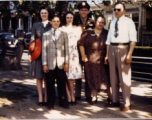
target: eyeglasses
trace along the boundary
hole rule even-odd
[[[121,10],[122,9],[118,9],[114,8],[114,11],[118,10],[116,11],[120,12]]]

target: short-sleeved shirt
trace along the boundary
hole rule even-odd
[[[110,43],[129,43],[131,41],[137,42],[137,34],[134,22],[130,18],[126,17],[123,15],[120,19],[119,17],[118,24],[118,29],[117,34],[118,32],[118,37],[116,37],[114,36],[115,32],[115,26],[117,19],[117,18],[112,21],[110,27],[108,34],[108,36],[106,42],[107,45],[110,45]]]

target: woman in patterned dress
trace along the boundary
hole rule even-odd
[[[97,91],[101,89],[106,90],[108,97],[108,103],[110,104],[112,97],[110,90],[110,83],[108,66],[104,64],[104,60],[106,53],[106,47],[105,42],[107,37],[108,31],[104,29],[105,22],[105,18],[101,15],[99,16],[97,16],[95,22],[95,28],[92,30],[85,30],[82,34],[79,42],[80,50],[82,58],[82,61],[85,62],[85,68],[86,74],[90,88],[92,89],[93,95],[91,104],[96,104],[97,102]]]
[[[77,42],[80,38],[82,31],[81,32],[81,27],[76,27],[78,26],[73,25],[74,21],[74,14],[70,11],[68,11],[65,15],[64,21],[64,25],[61,29],[65,32],[67,33],[69,41],[69,70],[70,71],[66,72],[67,77],[66,92],[67,90],[68,104],[70,105],[74,105],[76,104],[75,100],[74,89],[74,80],[82,78],[82,73],[81,66],[79,60],[79,55],[77,47]]]

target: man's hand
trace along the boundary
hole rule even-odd
[[[28,55],[28,58],[30,62],[32,62],[31,55]]]
[[[83,57],[82,55],[82,60],[83,62],[87,62],[88,60],[87,56],[85,54]]]
[[[128,54],[126,57],[126,63],[127,65],[131,63],[132,61],[132,56]]]
[[[65,64],[64,67],[64,71],[67,72],[69,71],[69,64]]]
[[[48,73],[49,71],[48,66],[47,65],[43,65],[43,69],[44,73]]]
[[[109,59],[106,55],[105,60],[105,61],[106,66],[109,62]]]

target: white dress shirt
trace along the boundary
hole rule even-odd
[[[115,35],[115,24],[117,20],[117,18],[112,21],[110,25],[110,30],[109,28],[108,36],[106,42],[107,45],[110,45],[110,43],[129,43],[131,41],[137,42],[137,34],[134,22],[130,18],[126,17],[123,15],[120,19],[119,17],[118,24],[118,29],[117,34],[118,32],[118,37],[115,38],[114,33]]]
[[[47,20],[43,22],[42,22],[44,26],[45,28],[46,26],[47,25],[49,21]]]

